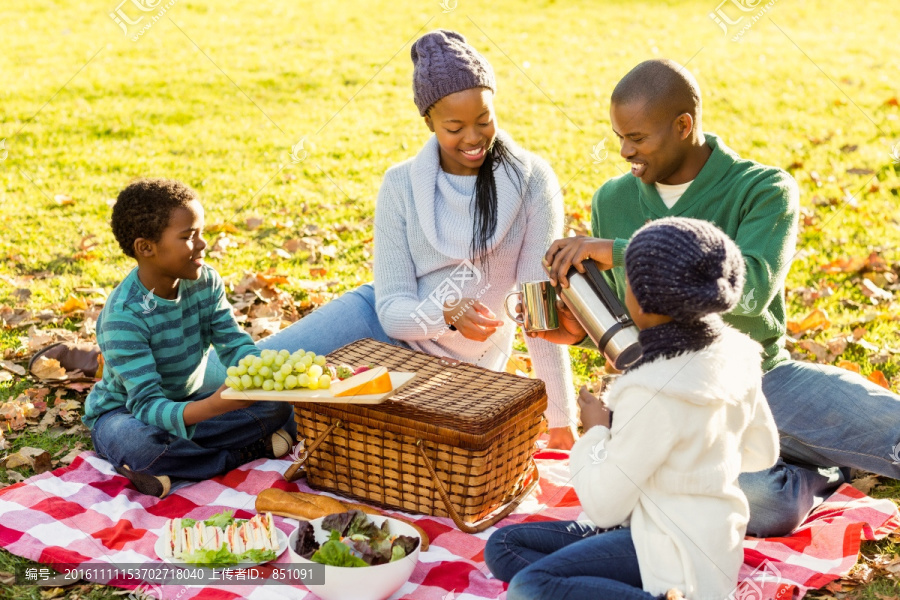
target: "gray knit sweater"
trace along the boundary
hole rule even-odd
[[[490,241],[487,267],[480,261],[470,262],[474,214],[472,204],[475,177],[449,176],[440,170],[438,141],[433,135],[415,157],[388,169],[380,190],[375,211],[374,278],[378,319],[388,336],[407,342],[412,348],[436,356],[448,356],[495,370],[503,370],[510,354],[516,326],[506,315],[502,304],[508,292],[518,289],[518,282],[547,279],[540,261],[552,241],[563,236],[563,203],[557,178],[547,162],[515,145],[504,131],[496,133],[515,157],[522,176],[521,186],[514,173],[501,166],[494,171],[499,205],[496,233]],[[567,347],[526,337],[526,342],[537,376],[546,383],[549,403],[546,414],[551,428],[575,424],[575,400]],[[462,297],[477,298],[505,322],[486,342],[476,342],[446,328],[442,308],[445,301],[455,301]]]

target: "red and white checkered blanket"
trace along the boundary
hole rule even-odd
[[[177,517],[204,518],[230,508],[239,517],[252,517],[256,494],[269,487],[308,491],[304,484],[287,484],[281,475],[290,463],[279,460],[258,460],[215,479],[180,488],[162,500],[141,495],[105,461],[91,452],[82,453],[70,466],[36,476],[0,491],[0,545],[11,553],[50,565],[107,562],[111,564],[160,564],[153,547],[167,519]],[[874,500],[845,485],[814,512],[799,531],[787,538],[746,541],[744,579],[734,598],[802,598],[807,589],[820,587],[846,574],[856,561],[861,539],[878,539],[900,527],[900,516],[891,500]],[[458,531],[449,519],[411,516],[431,536],[431,549],[420,554],[420,561],[408,582],[392,598],[427,600],[472,600],[504,598],[506,584],[492,577],[483,562],[483,547],[493,528],[474,536]],[[561,452],[538,455],[541,488],[500,524],[584,518],[574,491],[568,484],[568,464]],[[303,586],[269,585],[261,586],[210,585],[204,586],[138,585],[144,595],[183,599],[315,599]],[[289,533],[293,522],[276,517],[276,526]],[[277,562],[288,562],[287,552]]]

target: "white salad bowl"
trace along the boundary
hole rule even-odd
[[[342,567],[325,565],[325,583],[321,585],[305,585],[309,590],[323,600],[386,600],[408,581],[417,564],[421,546],[421,538],[416,530],[408,524],[389,517],[369,514],[367,518],[379,528],[384,521],[388,521],[390,533],[394,535],[405,535],[419,539],[419,544],[411,554],[400,560],[381,565],[361,567]],[[295,550],[299,531],[295,529],[288,538],[288,549],[292,562],[304,564],[317,564],[298,555]],[[322,530],[321,524],[324,518],[309,520],[314,527],[315,539],[320,545],[329,540],[330,532]]]

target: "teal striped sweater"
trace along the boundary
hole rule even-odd
[[[205,265],[198,280],[180,280],[177,298],[170,301],[152,295],[139,280],[136,268],[115,288],[105,304],[97,323],[97,339],[105,362],[102,379],[93,388],[86,401],[84,423],[90,428],[103,413],[122,406],[142,422],[159,427],[179,437],[191,438],[195,427],[184,425],[183,414],[186,401],[201,388],[210,344],[214,346],[223,365],[235,365],[243,356],[260,353],[249,335],[240,328],[226,299],[223,281],[214,269]]]

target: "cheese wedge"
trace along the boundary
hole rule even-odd
[[[331,393],[336,397],[356,396],[361,395],[380,394],[390,392],[393,388],[387,368],[382,366],[371,369],[343,380],[331,383],[330,388]]]

